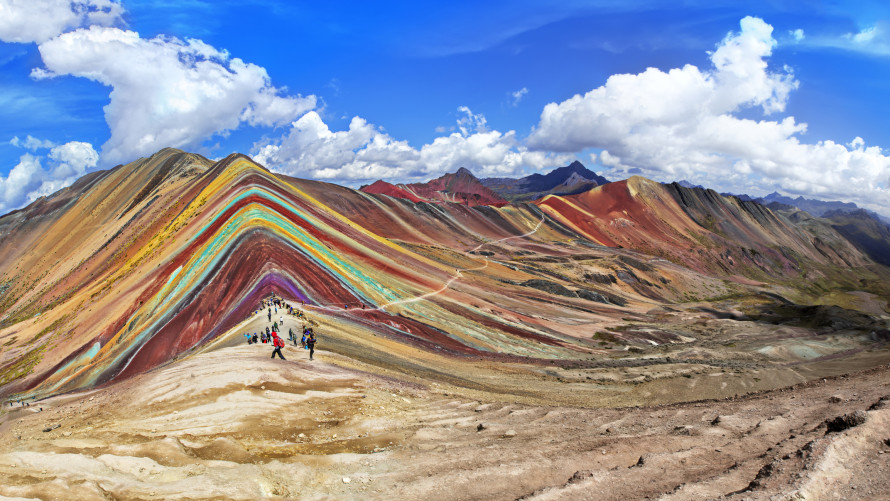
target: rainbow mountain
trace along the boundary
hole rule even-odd
[[[781,304],[811,304],[829,289],[883,295],[888,273],[821,218],[799,218],[708,190],[661,184],[639,177],[607,184],[573,196],[547,196],[535,202],[495,206],[409,200],[275,174],[238,153],[216,163],[194,154],[167,148],[150,157],[83,177],[71,186],[0,218],[0,394],[41,396],[92,387],[154,369],[223,339],[256,311],[261,300],[273,293],[304,304],[306,309],[329,320],[328,348],[366,363],[468,385],[448,363],[563,363],[609,355],[611,348],[591,340],[599,330],[629,321],[647,321],[655,309],[724,297],[778,298]],[[666,332],[635,338],[633,332],[616,331],[623,344],[647,346],[675,342],[684,336]]]

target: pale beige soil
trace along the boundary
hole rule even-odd
[[[269,345],[233,345],[199,353],[151,372],[98,390],[56,397],[24,407],[5,408],[0,433],[0,495],[10,498],[67,499],[520,499],[700,499],[717,498],[880,499],[890,492],[890,420],[890,405],[876,403],[890,392],[890,369],[885,367],[731,399],[633,408],[592,408],[542,405],[542,400],[482,392],[379,369],[373,375],[364,364],[321,349],[310,363],[306,352],[290,345],[283,350],[288,361],[272,360]],[[685,399],[695,398],[690,389],[725,376],[695,374],[614,388],[612,393],[680,391]],[[826,435],[825,420],[857,410],[867,411],[865,424]],[[543,379],[556,401],[577,399],[579,384]],[[511,377],[483,364],[473,375],[502,388]]]

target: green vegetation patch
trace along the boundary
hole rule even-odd
[[[0,387],[30,374],[35,366],[42,360],[46,345],[42,345],[14,361],[10,364],[0,369]]]

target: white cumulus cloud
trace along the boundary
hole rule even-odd
[[[95,167],[98,162],[98,154],[90,143],[76,141],[72,141],[62,145],[56,146],[51,149],[48,157],[57,163],[52,175],[53,178],[58,179],[76,178],[82,176],[88,168]]]
[[[27,142],[17,141],[14,145],[34,151],[21,155],[18,164],[14,166],[6,177],[0,177],[0,214],[23,206],[42,196],[51,194],[71,184],[84,174],[87,170],[96,166],[98,161],[98,154],[89,143],[74,141],[55,146],[50,142],[37,139],[29,136]],[[50,149],[47,154],[37,154],[36,151]],[[42,165],[47,161],[50,169],[45,170]]]
[[[773,190],[851,200],[870,208],[886,208],[890,160],[877,146],[866,147],[861,137],[848,145],[827,141],[807,145],[798,138],[807,128],[789,115],[775,120],[740,118],[737,112],[757,108],[766,116],[783,113],[790,93],[799,86],[789,67],[770,72],[766,62],[777,42],[772,37],[773,28],[759,18],[747,17],[741,20],[741,32],[728,34],[710,55],[712,67],[704,71],[692,65],[664,71],[650,67],[641,73],[612,75],[603,86],[559,103],[548,103],[527,143],[540,151],[579,152],[587,148],[601,148],[600,163],[611,168],[614,178],[634,171],[665,180],[687,179],[721,190],[738,190],[742,187],[764,192]]]
[[[92,25],[109,26],[122,23],[123,8],[118,0],[0,0],[0,40],[8,42],[26,43],[35,42],[41,43],[71,29]]]
[[[101,149],[104,163],[126,162],[166,147],[195,147],[215,134],[224,135],[245,123],[254,126],[277,126],[287,124],[316,105],[316,96],[292,96],[273,86],[265,69],[237,58],[198,40],[181,40],[171,37],[141,38],[138,33],[114,28],[94,26],[66,33],[40,44],[39,50],[46,68],[37,68],[31,75],[36,79],[67,75],[87,78],[111,87],[110,102],[105,108],[105,117],[111,131],[111,136]]]

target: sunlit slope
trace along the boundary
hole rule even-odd
[[[666,185],[636,176],[624,181],[610,183],[581,194],[562,197],[550,195],[537,203],[549,216],[593,241],[608,246],[629,248],[654,256],[658,256],[707,274],[722,276],[738,276],[761,280],[777,278],[792,279],[805,276],[807,272],[836,267],[860,267],[871,263],[867,258],[827,224],[797,225],[780,215],[759,204],[742,201],[735,197],[724,197],[711,190],[685,188],[676,184]]]
[[[668,186],[637,177],[567,197],[549,196],[539,202],[498,207],[418,202],[273,174],[241,154],[216,162],[167,148],[149,158],[87,176],[70,187],[0,219],[0,393],[39,395],[87,387],[150,370],[209,343],[252,316],[261,299],[272,293],[307,304],[307,310],[337,328],[326,333],[331,347],[350,357],[394,367],[408,367],[427,355],[463,360],[524,361],[583,358],[603,352],[593,337],[603,325],[613,325],[664,304],[742,292],[754,282],[779,282],[786,288],[832,272],[850,278],[852,270],[875,265],[828,225],[818,221],[796,222],[765,208],[707,191]],[[369,355],[371,350],[386,351],[386,359]]]
[[[149,159],[111,170],[43,224],[10,226],[10,239],[29,243],[27,252],[7,249],[2,281],[13,286],[4,295],[4,339],[10,340],[3,361],[9,391],[54,392],[97,384],[119,376],[145,371],[221,334],[250,315],[262,297],[273,293],[335,311],[350,303],[364,323],[410,342],[456,352],[546,353],[535,346],[559,344],[534,328],[469,312],[468,299],[444,287],[464,269],[487,266],[487,260],[462,258],[459,264],[428,258],[395,241],[402,236],[446,246],[474,247],[484,242],[520,235],[540,227],[542,214],[532,207],[488,213],[491,220],[454,204],[454,213],[405,207],[332,185],[277,177],[246,158],[236,154],[212,166],[205,159],[166,149]]]

